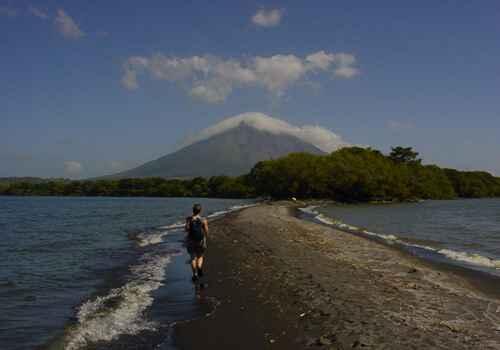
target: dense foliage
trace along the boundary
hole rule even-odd
[[[44,196],[48,195],[61,196],[111,196],[122,197],[126,196],[157,197],[209,197],[232,198],[246,198],[255,197],[254,191],[248,184],[246,177],[232,177],[218,176],[207,179],[199,177],[189,180],[171,180],[160,178],[154,178],[86,181],[66,181],[58,180],[35,184],[22,182],[7,184],[0,184],[0,194],[7,195],[39,195]]]
[[[416,159],[417,154],[403,161],[398,157],[399,149],[395,149],[390,156],[385,156],[376,150],[354,147],[342,149],[325,156],[315,156],[308,154],[292,154],[281,159],[261,162],[255,166],[250,175],[257,193],[265,193],[275,197],[286,197],[290,196],[331,198],[340,201],[375,201],[425,199],[449,199],[457,196],[452,184],[443,170],[435,166],[423,166]],[[398,160],[391,159],[392,156]]]
[[[458,197],[474,198],[479,197],[500,197],[500,178],[485,172],[468,172],[451,169],[442,169],[433,165],[423,165],[416,152],[409,148],[397,147],[387,156],[376,150],[356,147],[342,149],[327,155],[316,155],[305,153],[294,153],[282,158],[257,163],[249,174],[237,177],[217,176],[206,179],[199,177],[188,180],[153,178],[112,180],[78,181],[57,180],[44,182],[16,182],[0,183],[0,194],[9,195],[107,196],[201,197],[248,198],[260,196],[270,196],[274,198],[328,198],[344,202],[361,201],[403,201],[421,199],[450,199]]]
[[[478,171],[458,171],[454,169],[443,169],[451,182],[457,194],[461,197],[469,198],[492,197],[500,197],[500,187],[499,183],[500,178],[494,176],[486,172]]]

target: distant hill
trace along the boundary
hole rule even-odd
[[[177,178],[189,178],[198,176],[207,177],[219,175],[235,176],[247,173],[259,161],[278,158],[293,152],[306,152],[314,154],[322,154],[326,153],[317,147],[293,135],[282,133],[275,133],[254,127],[243,120],[237,125],[223,132],[194,143],[175,152],[144,164],[133,169],[109,176],[104,178],[135,178],[154,177]]]

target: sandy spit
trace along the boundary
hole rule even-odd
[[[176,344],[182,349],[385,349],[500,349],[500,300],[482,293],[458,274],[438,269],[419,259],[381,244],[334,229],[295,218],[293,204],[283,202],[256,206],[227,216],[212,223],[206,270],[208,287],[200,293],[202,298],[216,298],[219,303],[215,312],[205,318],[177,325],[175,331]]]

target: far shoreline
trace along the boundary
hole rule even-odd
[[[228,197],[206,196],[166,196],[122,195],[76,195],[72,194],[68,195],[54,194],[8,194],[0,193],[0,198],[131,198],[144,199],[148,198],[157,199],[211,199],[234,200],[246,200],[258,202],[272,202],[291,201],[290,197],[284,198],[247,197]],[[299,198],[297,201],[308,204],[321,203],[330,203],[338,205],[381,205],[404,204],[416,204],[428,201],[441,201],[439,202],[449,201],[468,200],[466,201],[479,200],[487,200],[500,199],[500,196],[496,197],[460,197],[445,199],[427,199],[397,200],[363,201],[338,201],[328,198]]]

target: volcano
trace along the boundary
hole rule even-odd
[[[231,118],[204,130],[187,145],[175,152],[146,163],[133,169],[109,176],[108,178],[139,178],[152,177],[175,178],[191,178],[199,176],[206,177],[221,175],[235,176],[248,173],[257,162],[281,157],[293,152],[305,152],[315,154],[326,154],[325,150],[307,141],[307,137],[300,137],[304,135],[312,135],[319,132],[322,140],[330,138],[330,148],[333,141],[338,143],[338,147],[342,147],[341,138],[323,128],[315,127],[309,127],[305,129],[294,127],[283,121],[258,113],[248,113]]]

